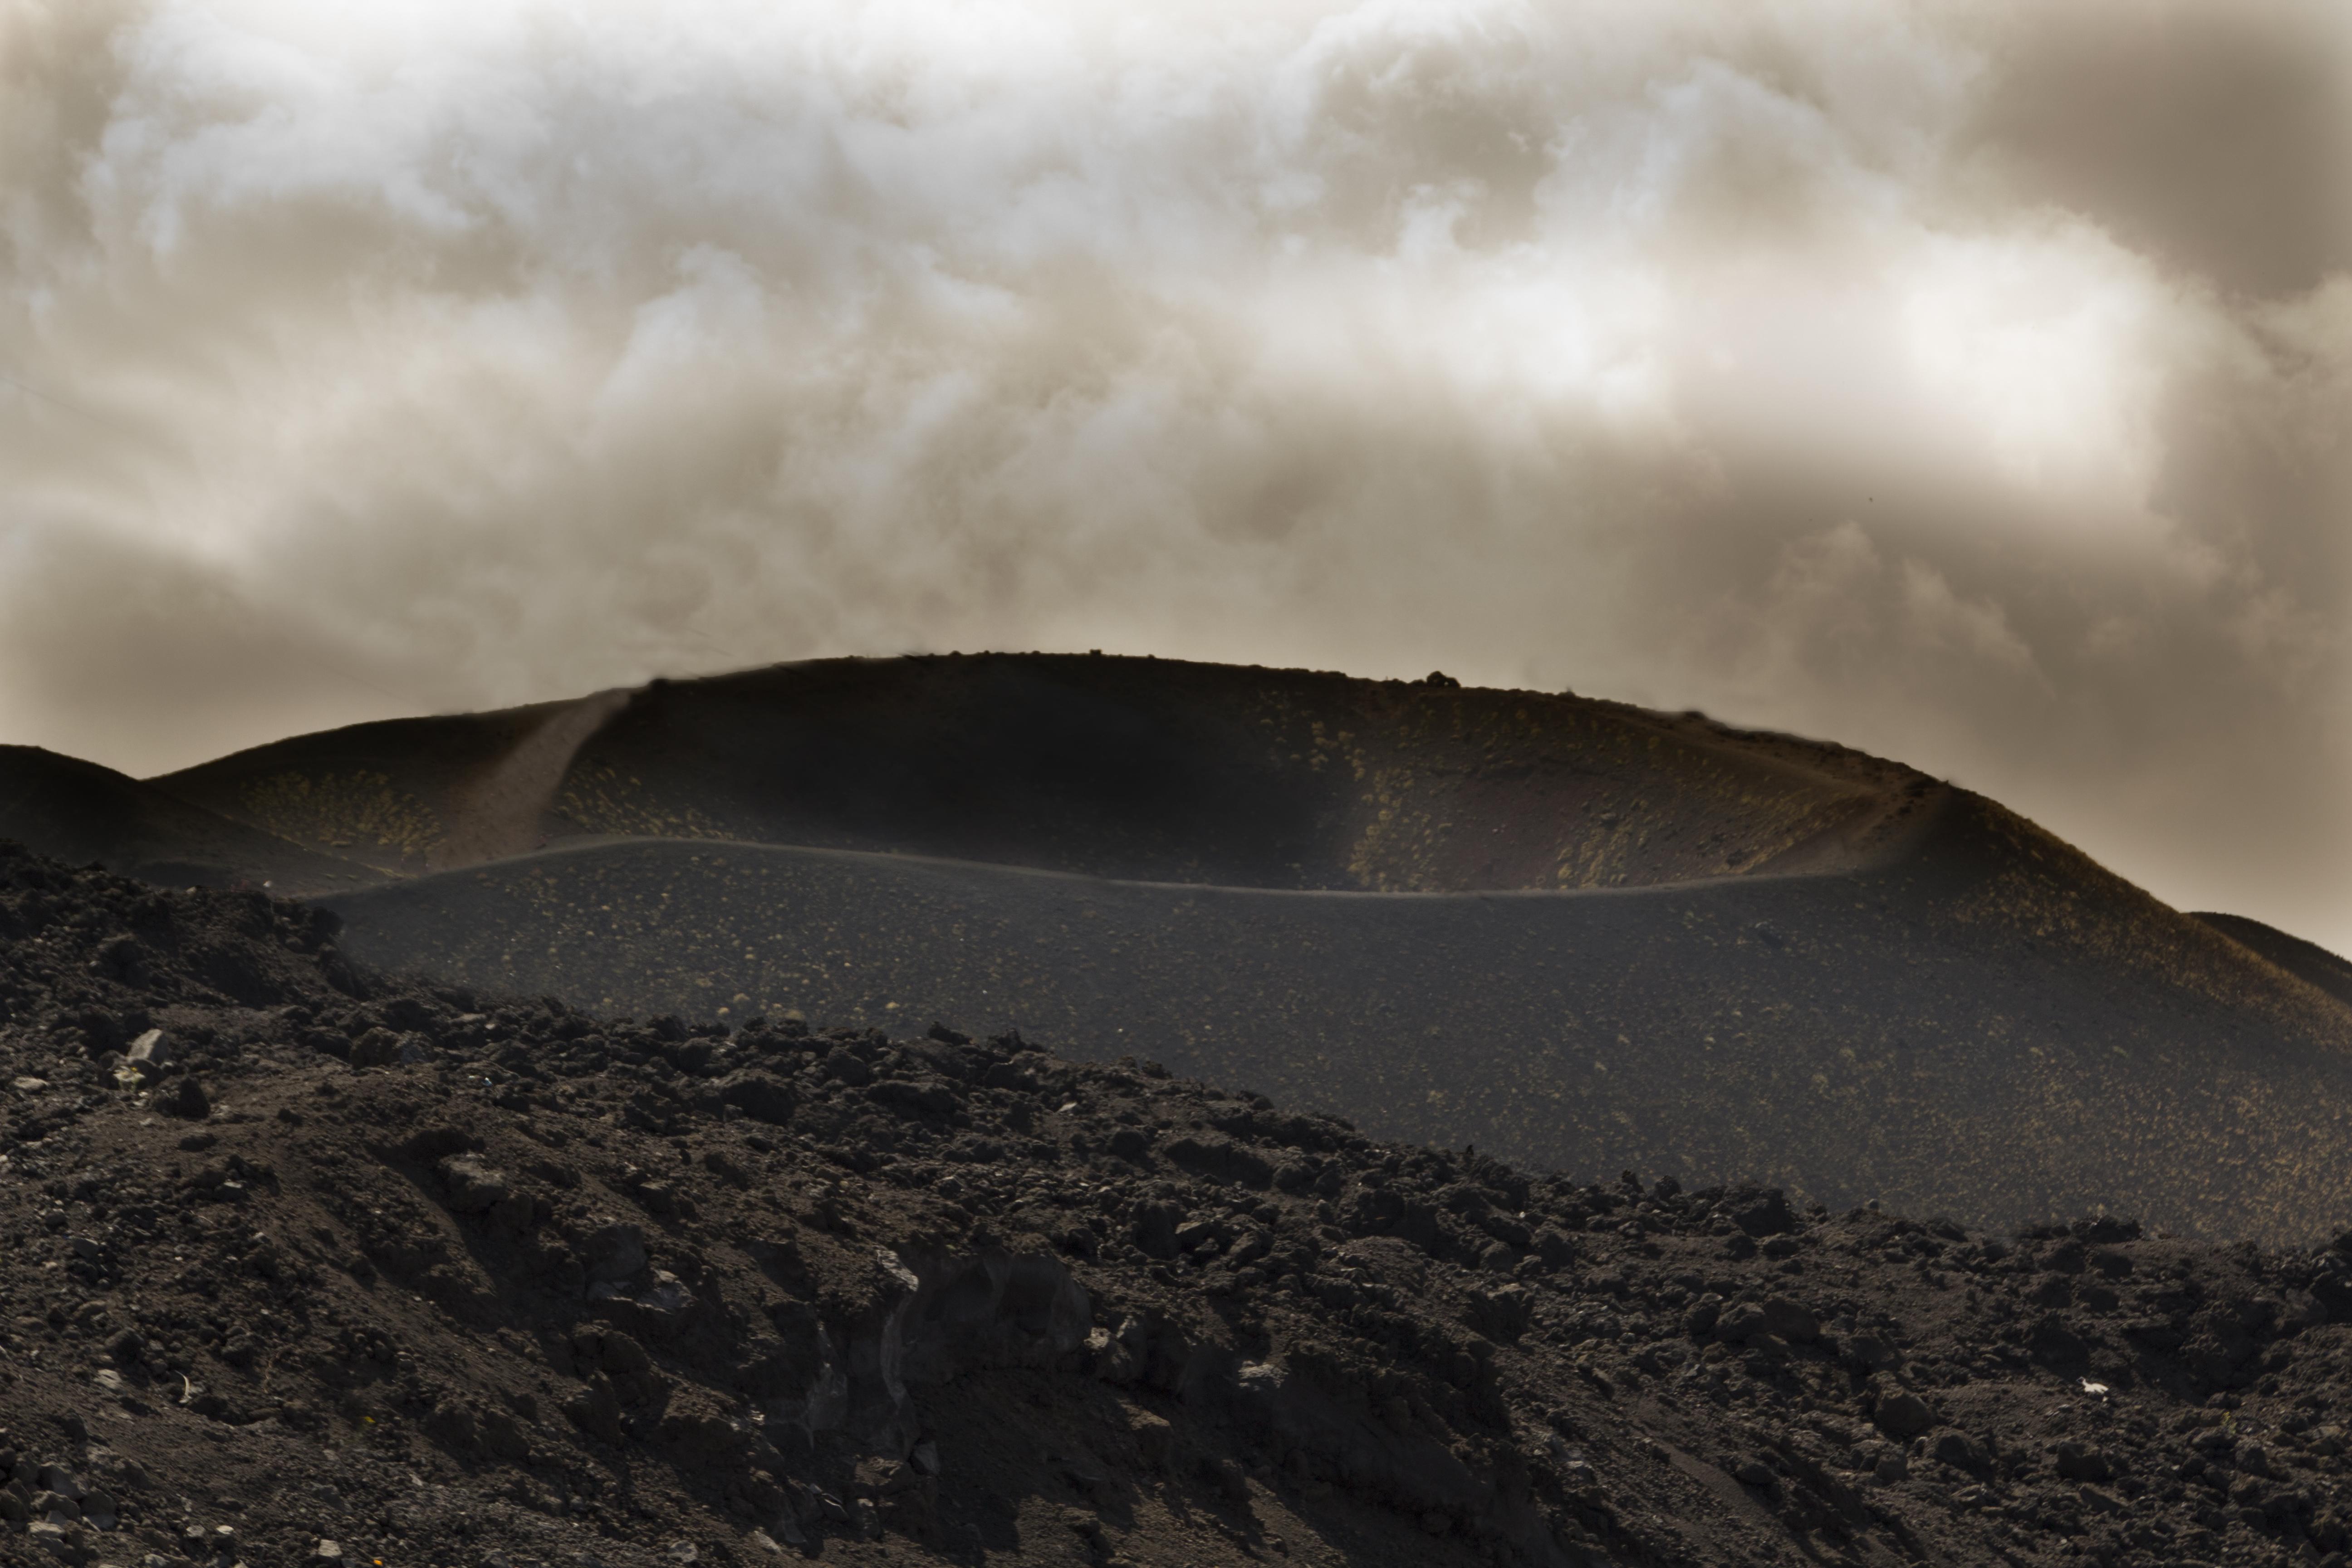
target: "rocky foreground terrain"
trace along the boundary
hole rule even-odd
[[[335,949],[332,916],[250,892],[173,892],[0,848],[0,1560],[10,1563],[487,1565],[1038,1561],[1110,1563],[2342,1563],[2352,1333],[2352,1240],[2285,1252],[2189,1243],[2108,1216],[2001,1237],[1926,1218],[1801,1208],[1767,1189],[1573,1184],[1462,1152],[1400,1146],[1136,1061],[1086,1065],[916,1018],[891,1033],[788,1017],[690,1027],[360,974]]]

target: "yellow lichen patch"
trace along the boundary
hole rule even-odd
[[[722,838],[730,837],[716,820],[692,805],[674,810],[650,799],[642,781],[603,763],[575,767],[567,776],[552,810],[591,834],[672,838]]]
[[[1807,742],[1545,694],[1464,691],[1414,683],[1350,686],[1339,706],[1325,706],[1332,692],[1266,683],[1248,694],[1246,723],[1253,763],[1312,802],[1330,885],[1393,892],[1622,888],[1737,876],[1758,870],[1817,871],[1853,868],[1877,857],[1916,816],[1924,781],[1893,765]]]
[[[374,867],[383,861],[415,862],[425,859],[445,831],[438,814],[417,797],[394,786],[385,774],[369,771],[313,774],[286,771],[252,780],[242,791],[242,805],[252,820],[281,838],[339,851]]]

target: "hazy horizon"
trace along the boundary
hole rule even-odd
[[[1572,690],[1843,742],[1992,795],[2181,908],[2229,910],[2352,951],[2352,688],[2344,626],[2352,583],[2352,13],[2322,4],[1528,5],[752,5],[415,0],[326,12],[278,0],[0,0],[0,735],[150,775],[289,734],[383,716],[496,707],[794,658],[1042,647]]]

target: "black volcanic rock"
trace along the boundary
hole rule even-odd
[[[2101,1215],[2003,1236],[1875,1211],[1805,1209],[1769,1189],[1564,1180],[1475,1152],[1378,1142],[1343,1122],[1176,1077],[1144,1060],[1070,1061],[1026,1044],[754,1018],[725,1031],[353,974],[308,910],[227,893],[169,893],[0,850],[0,1075],[8,1089],[0,1184],[0,1559],[310,1562],[332,1540],[346,1560],[560,1562],[918,1562],[1749,1563],[1780,1561],[2324,1563],[2345,1548],[2352,1261],[2339,1247],[2211,1247]],[[216,1101],[201,1130],[152,1115],[158,1089],[107,1063],[131,1029],[163,1028]],[[418,1044],[381,1067],[320,1047],[378,1028]],[[724,1087],[764,1078],[791,1096],[776,1121],[743,1115]],[[154,958],[137,976],[91,961],[131,931]]]

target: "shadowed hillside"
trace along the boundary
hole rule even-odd
[[[1151,660],[1033,656],[814,663],[646,689],[582,748],[554,808],[553,832],[714,837],[945,857],[1140,879],[1262,887],[1415,891],[1645,885],[1714,876],[1862,863],[1896,834],[1935,786],[1912,771],[1840,749],[1573,697]]]
[[[1151,660],[1051,655],[809,662],[497,713],[371,723],[265,746],[154,781],[182,799],[273,835],[395,875],[460,866],[584,836],[724,838],[982,860],[1105,876],[1246,886],[1392,890],[1635,886],[1736,874],[1853,867],[1887,853],[1937,787],[1922,774],[1841,748],[1574,697]]]
[[[2347,1004],[2352,1004],[2352,963],[2319,946],[2245,917],[2212,912],[2200,912],[2191,917],[2209,925],[2281,968]]]
[[[33,747],[0,745],[0,838],[14,839],[68,864],[99,863],[152,882],[174,885],[271,884],[280,891],[321,890],[377,879],[370,870],[189,803],[164,790],[92,763]]]

